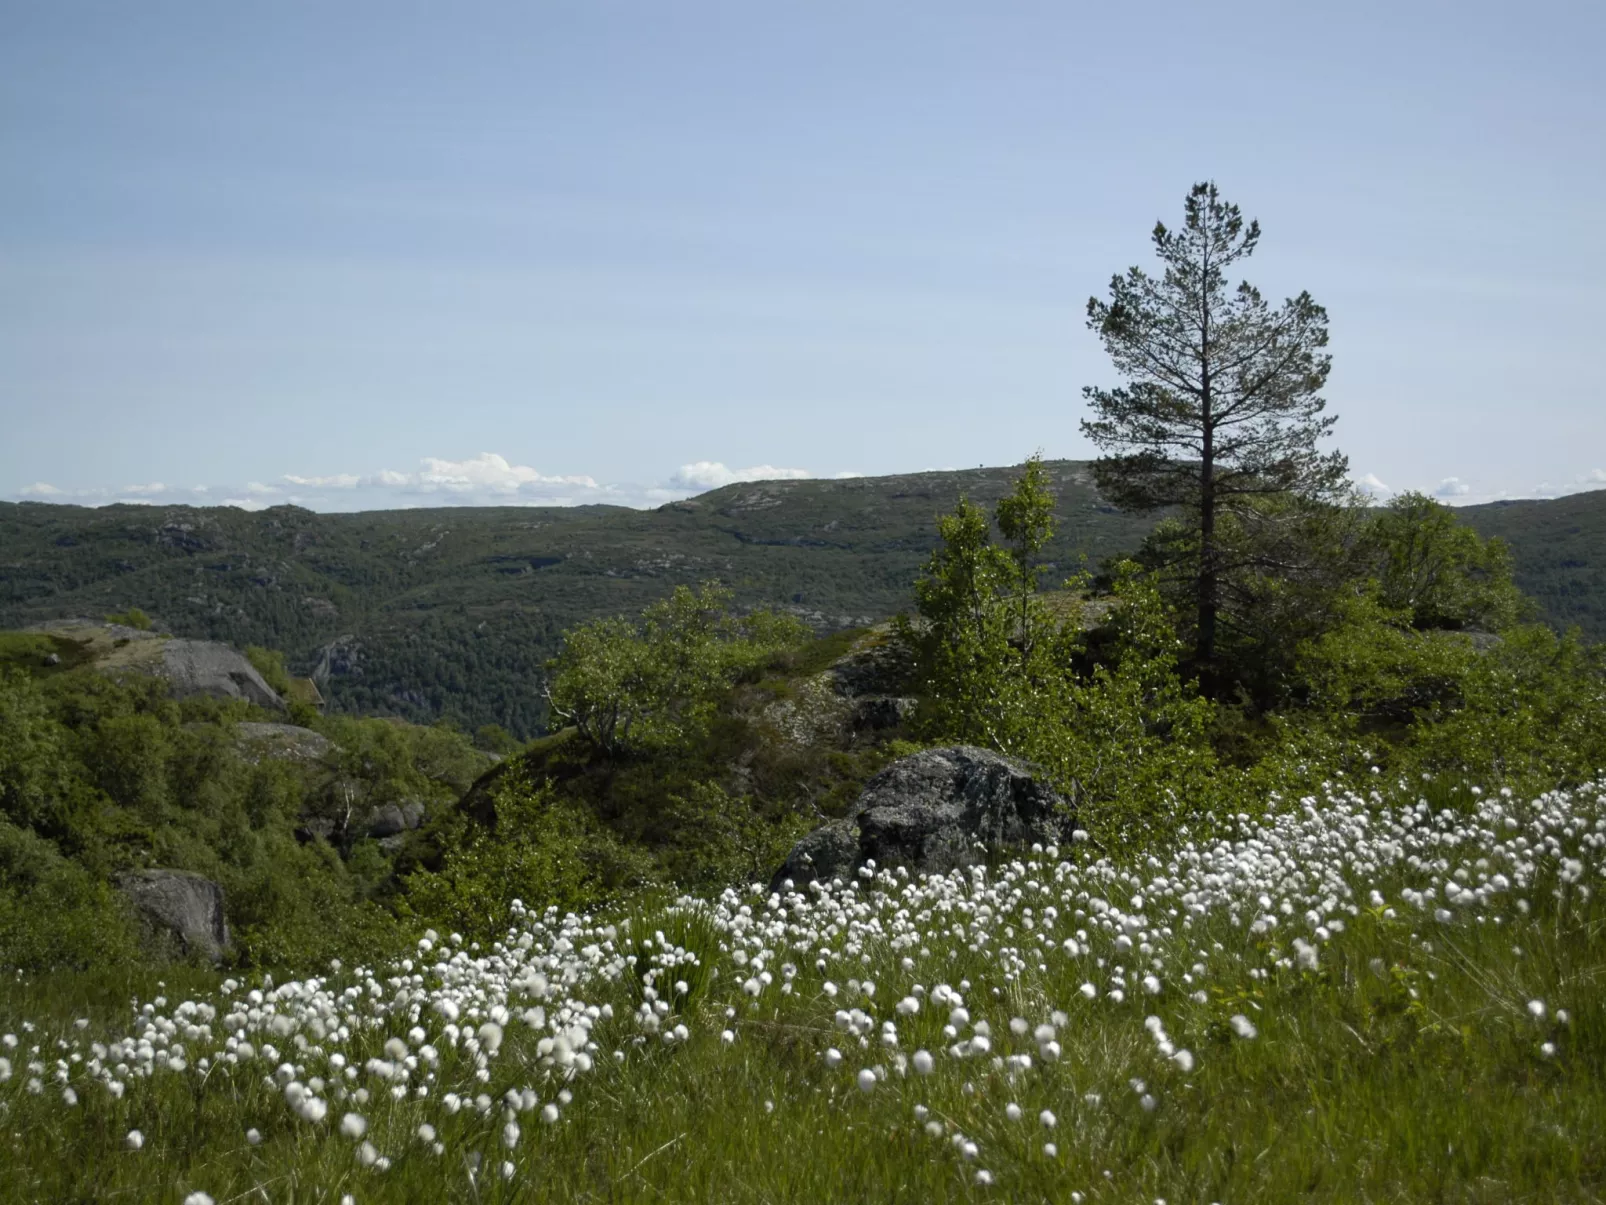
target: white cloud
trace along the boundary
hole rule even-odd
[[[668,483],[673,487],[696,490],[712,489],[735,483],[771,480],[795,480],[808,478],[813,475],[806,469],[776,467],[771,465],[762,465],[733,470],[720,462],[701,461],[681,466]]]
[[[427,490],[440,489],[456,492],[487,491],[512,494],[531,488],[558,486],[595,490],[601,488],[591,476],[547,476],[528,466],[512,466],[503,456],[493,453],[483,453],[478,457],[457,462],[429,456],[422,460],[423,470],[407,479],[407,483]],[[403,475],[386,472],[386,484]]]
[[[1460,479],[1452,476],[1442,480],[1433,491],[1434,496],[1441,499],[1458,498],[1463,497],[1471,493],[1471,487]]]
[[[247,483],[244,488],[246,493],[255,496],[267,496],[281,493],[280,488],[253,481]]]
[[[159,481],[147,484],[126,486],[122,491],[124,494],[142,498],[161,494],[167,492],[169,487]]]
[[[225,498],[218,504],[224,506],[235,507],[249,511],[255,511],[264,509],[270,504],[257,497],[249,497],[245,498]]]
[[[833,474],[833,479],[842,480],[859,478],[866,475],[856,471],[840,471]]]
[[[1356,489],[1374,498],[1384,498],[1394,493],[1393,489],[1380,480],[1375,474],[1368,473],[1354,481]]]
[[[66,492],[46,482],[36,482],[18,491],[22,497],[55,497],[64,495]]]

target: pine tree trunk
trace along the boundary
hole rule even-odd
[[[1214,531],[1216,504],[1213,479],[1213,452],[1207,435],[1201,475],[1200,518],[1200,557],[1197,599],[1197,625],[1195,657],[1202,679],[1207,681],[1215,658],[1217,611],[1217,582]]]
[[[1211,348],[1208,297],[1202,303],[1201,328],[1201,402],[1202,424],[1200,486],[1200,555],[1197,604],[1196,660],[1201,683],[1207,692],[1212,689],[1216,639],[1217,607],[1217,586],[1215,544],[1216,497],[1214,482],[1214,417],[1210,360]]]

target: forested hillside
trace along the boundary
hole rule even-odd
[[[632,613],[678,586],[716,577],[733,587],[739,606],[773,605],[825,632],[873,622],[909,606],[916,572],[937,542],[936,519],[963,494],[990,505],[1006,492],[1012,469],[997,468],[855,479],[738,484],[648,512],[617,508],[457,508],[324,515],[288,506],[251,513],[232,508],[116,506],[100,508],[0,503],[0,628],[140,606],[173,633],[284,649],[293,672],[316,676],[335,708],[430,721],[444,716],[472,728],[496,722],[524,736],[540,729],[542,669],[564,629],[595,615]],[[1555,625],[1578,624],[1590,639],[1606,639],[1606,491],[1558,499],[1463,508],[1459,513],[1484,535],[1500,535],[1512,545],[1518,582]],[[1060,529],[1046,556],[1065,571],[1136,547],[1151,521],[1114,511],[1097,495],[1084,462],[1049,462]]]
[[[1562,629],[1576,624],[1590,640],[1606,641],[1606,489],[1550,500],[1517,500],[1460,508],[1457,514],[1485,537],[1497,536],[1505,540],[1512,550],[1516,580],[1521,589],[1539,604],[1543,618]]]
[[[735,485],[650,512],[613,508],[466,508],[327,514],[280,506],[252,514],[231,508],[117,506],[95,509],[37,504],[0,504],[0,628],[139,606],[173,633],[283,649],[294,672],[316,676],[335,708],[428,721],[445,716],[470,728],[496,722],[526,736],[540,727],[542,669],[564,629],[595,615],[633,613],[678,585],[718,578],[733,588],[739,606],[771,605],[791,612],[821,632],[862,625],[906,608],[917,571],[937,541],[935,520],[963,493],[990,504],[1007,491],[1011,470],[1001,468],[831,481],[787,481]],[[1135,547],[1150,521],[1116,513],[1098,498],[1083,463],[1054,462],[1049,467],[1059,499],[1060,534],[1047,553],[1068,570]]]

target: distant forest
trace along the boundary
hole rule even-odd
[[[523,738],[544,729],[543,672],[564,630],[597,615],[633,613],[679,586],[717,578],[733,589],[738,606],[776,606],[822,633],[876,623],[912,605],[912,583],[937,541],[937,519],[963,495],[989,506],[1007,491],[1014,469],[1000,468],[829,481],[784,481],[734,485],[648,512],[617,508],[461,508],[322,514],[284,505],[253,513],[231,508],[0,504],[0,628],[140,607],[173,634],[281,649],[293,673],[316,677],[333,710],[398,716],[422,723],[444,718],[469,729],[496,722]],[[1606,639],[1606,490],[1550,501],[1499,503],[1458,510],[1483,536],[1500,535],[1512,548],[1518,583],[1556,627],[1578,626],[1592,640]],[[1047,462],[1060,527],[1046,556],[1067,575],[1137,548],[1153,519],[1118,512],[1097,494],[1086,462]]]

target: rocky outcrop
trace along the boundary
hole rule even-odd
[[[1024,763],[974,746],[953,746],[924,750],[892,764],[868,782],[849,819],[824,825],[798,842],[772,880],[771,890],[781,890],[788,879],[797,887],[815,879],[844,878],[871,859],[879,866],[903,865],[916,872],[941,873],[981,861],[987,847],[1067,842],[1074,826],[1068,803]]]
[[[814,880],[829,882],[834,879],[846,879],[851,876],[861,861],[858,826],[851,820],[834,820],[815,829],[798,841],[772,879],[771,891],[781,890],[784,883],[789,880],[799,887]]]
[[[249,761],[279,760],[305,764],[319,760],[333,748],[332,742],[316,731],[291,724],[264,722],[241,722],[236,727],[240,753]]]
[[[200,875],[183,871],[153,868],[124,874],[117,883],[139,915],[155,945],[163,952],[183,957],[200,956],[214,962],[220,961],[231,945],[224,909],[224,892],[218,884]]]
[[[425,815],[424,805],[415,801],[407,801],[399,804],[393,803],[383,805],[375,809],[367,819],[365,831],[367,836],[378,839],[390,838],[417,828],[421,825]]]
[[[297,838],[304,842],[319,839],[332,843],[348,843],[365,837],[377,839],[386,849],[393,849],[400,843],[398,839],[421,826],[426,816],[425,804],[415,801],[381,804],[360,817],[351,819],[349,823],[326,811],[304,814],[296,831]]]
[[[221,698],[237,698],[271,710],[285,710],[283,701],[245,657],[228,646],[214,642],[171,638],[163,643],[160,673],[170,682],[176,697],[203,695]]]
[[[858,735],[895,729],[912,716],[917,700],[904,693],[913,674],[908,647],[892,637],[890,625],[881,625],[856,641],[852,648],[823,672],[797,682],[790,696],[769,703],[761,716],[783,740],[800,746],[851,740]]]

